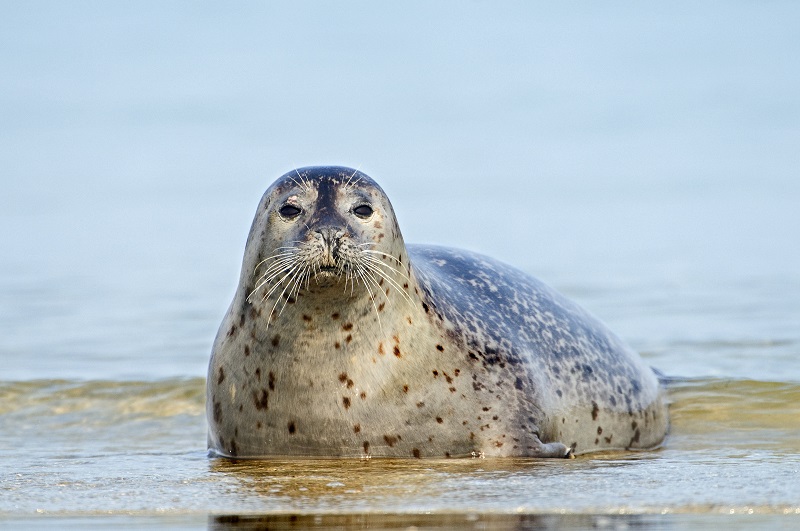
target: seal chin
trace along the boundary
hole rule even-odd
[[[337,284],[341,278],[341,271],[336,267],[330,266],[326,266],[321,268],[313,275],[313,279],[316,284],[321,287],[328,287]]]

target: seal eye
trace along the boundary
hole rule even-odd
[[[282,217],[289,219],[293,218],[297,216],[301,213],[301,209],[295,206],[290,204],[286,204],[279,209],[279,212]]]
[[[373,214],[373,209],[368,205],[361,205],[353,209],[353,213],[362,218],[367,218]]]

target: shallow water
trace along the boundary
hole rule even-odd
[[[42,2],[42,10],[11,4],[0,19],[0,168],[4,182],[0,211],[0,526],[248,528],[287,527],[585,528],[800,527],[800,180],[800,84],[796,3],[646,6],[606,3],[601,7],[521,4],[321,5],[241,3],[236,13],[178,2],[137,7]],[[207,458],[205,448],[204,377],[212,341],[236,284],[245,239],[258,199],[272,180],[292,167],[318,163],[358,165],[388,191],[407,241],[465,247],[495,256],[541,278],[596,314],[667,377],[672,421],[670,436],[659,450],[585,455],[573,460],[282,460],[233,462]]]

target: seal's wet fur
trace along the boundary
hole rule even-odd
[[[591,315],[533,277],[487,257],[455,249],[404,244],[392,207],[382,189],[365,174],[343,167],[309,167],[286,173],[267,190],[258,208],[247,243],[240,281],[233,301],[216,338],[209,368],[207,396],[209,447],[214,454],[231,457],[302,456],[404,457],[509,456],[561,457],[596,450],[650,448],[661,443],[669,426],[666,406],[656,376],[631,349]]]

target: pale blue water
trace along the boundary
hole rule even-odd
[[[597,526],[596,515],[631,514],[646,518],[605,524],[686,526],[747,524],[747,520],[718,520],[723,513],[756,513],[758,526],[797,525],[800,512],[800,147],[800,5],[788,1],[761,3],[429,3],[260,4],[0,2],[0,492],[0,525],[87,525],[225,527],[220,514],[345,515],[336,525],[362,525],[364,515],[421,513],[473,515],[486,525],[529,526],[534,521],[479,519],[514,514],[574,515],[545,525]],[[671,388],[673,433],[662,451],[589,457],[559,464],[533,462],[389,463],[287,462],[239,467],[206,459],[203,381],[212,339],[235,287],[247,231],[258,199],[272,180],[294,166],[328,163],[357,166],[381,183],[394,204],[406,240],[466,247],[501,258],[543,279],[590,309],[668,376],[686,377]],[[403,526],[403,519],[367,521],[372,526]],[[445,518],[415,525],[462,526]],[[664,511],[672,520],[651,519]]]

